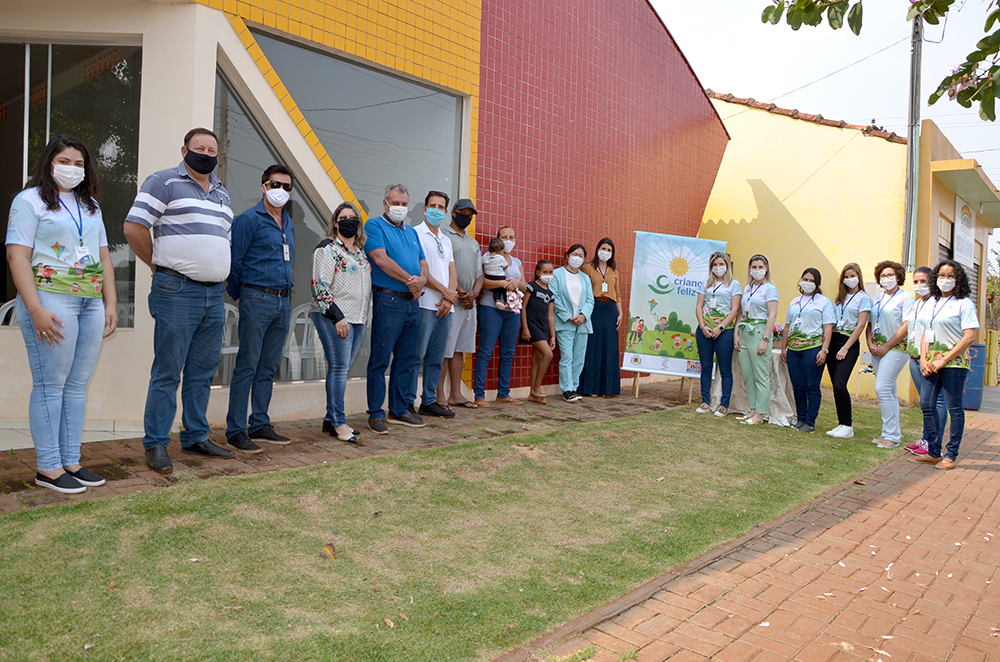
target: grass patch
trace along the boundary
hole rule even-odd
[[[568,426],[446,447],[247,477],[181,481],[173,487],[132,495],[13,513],[0,519],[0,600],[4,614],[0,651],[1,660],[302,660],[442,662],[490,659],[762,524],[889,456],[869,442],[880,426],[878,409],[855,408],[856,440],[839,440],[767,426],[749,427],[683,410]],[[919,431],[920,411],[906,409],[902,420],[907,433]],[[833,407],[825,406],[817,430],[834,427]],[[327,542],[336,545],[336,560],[321,558],[320,550]]]

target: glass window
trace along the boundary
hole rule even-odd
[[[410,190],[410,224],[422,222],[422,203],[427,191],[438,190],[448,193],[453,201],[458,197],[461,151],[461,98],[457,96],[258,31],[254,33],[259,45],[366,212],[369,216],[383,213],[382,199],[386,185],[401,183]]]
[[[280,154],[225,76],[219,71],[216,92],[215,129],[220,139],[220,158],[217,173],[229,192],[235,215],[256,206],[262,198],[260,176],[270,164],[288,162]],[[295,252],[293,268],[292,322],[276,377],[278,381],[325,378],[327,366],[321,345],[308,315],[312,300],[311,283],[313,250],[325,235],[327,220],[321,216],[314,203],[296,186],[286,207],[293,220],[295,231]],[[236,306],[226,294],[227,319],[224,335],[224,347],[219,371],[215,379],[216,384],[230,384],[239,342],[237,330],[238,314]],[[367,335],[349,377],[364,376],[367,364],[369,341]]]
[[[13,197],[23,188],[25,172],[31,173],[51,135],[65,133],[77,136],[90,148],[100,178],[103,197],[101,204],[115,271],[120,327],[134,327],[134,286],[135,258],[125,239],[121,220],[125,217],[137,190],[137,175],[141,49],[137,47],[31,44],[30,49],[30,91],[27,105],[24,100],[25,48],[23,44],[0,44],[0,60],[9,65],[0,70],[0,137],[0,153],[10,156],[0,161],[0,209],[5,237],[8,212]],[[4,302],[16,295],[4,257]],[[28,128],[25,136],[24,117],[25,105],[28,109]],[[28,163],[23,160],[25,139],[28,146]]]

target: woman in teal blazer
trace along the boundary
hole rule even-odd
[[[594,297],[590,278],[580,270],[586,258],[586,250],[581,244],[574,244],[565,252],[566,266],[556,269],[549,289],[555,297],[554,306],[556,339],[560,350],[559,373],[559,384],[565,401],[573,402],[583,398],[577,391],[586,353],[588,337],[592,332],[591,316],[594,308]]]

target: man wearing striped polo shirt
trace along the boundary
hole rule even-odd
[[[223,282],[230,273],[230,232],[233,216],[229,195],[219,179],[212,174],[218,159],[218,137],[210,130],[196,127],[186,134],[181,151],[183,160],[177,167],[155,172],[145,180],[124,223],[124,233],[135,255],[154,270],[151,291],[148,298],[150,314],[154,319],[154,355],[144,417],[146,463],[160,474],[173,472],[167,446],[176,411],[177,391],[183,370],[181,446],[184,452],[213,457],[233,457],[233,453],[207,440],[209,427],[206,414],[212,380],[219,366],[225,317]]]

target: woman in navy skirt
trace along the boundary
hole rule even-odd
[[[618,328],[622,319],[622,309],[619,285],[619,275],[615,261],[615,245],[609,237],[600,239],[592,262],[583,266],[582,270],[591,280],[595,302],[592,317],[593,332],[588,343],[584,366],[580,381],[580,393],[594,397],[601,395],[607,397],[620,395],[620,365]]]

